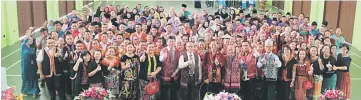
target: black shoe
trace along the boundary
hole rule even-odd
[[[40,87],[43,88],[45,87],[44,81],[43,83],[42,81]]]

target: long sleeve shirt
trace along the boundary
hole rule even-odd
[[[265,54],[259,57],[258,59],[257,66],[258,68],[262,68],[263,71],[266,78],[271,80],[273,81],[277,80],[278,68],[282,66],[282,63],[280,61],[278,56],[272,53],[265,53]],[[266,61],[262,61],[262,60],[265,56]]]
[[[198,75],[200,77],[198,77],[200,81],[202,78],[202,68],[201,70],[202,66],[201,68],[202,65],[201,60],[199,55],[195,55],[199,57],[195,57],[194,53],[187,53],[188,57],[188,61],[184,62],[184,58],[182,54],[179,59],[178,68],[181,69],[188,67],[192,66],[190,65],[193,64],[194,64],[193,66],[195,67],[196,65],[195,64],[198,64]],[[198,63],[196,61],[195,63],[195,58],[198,58]],[[189,64],[191,63],[186,63],[189,61],[193,62],[194,63]]]

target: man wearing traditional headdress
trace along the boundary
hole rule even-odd
[[[264,73],[265,81],[266,88],[263,89],[265,89],[266,97],[263,99],[266,100],[274,100],[275,96],[275,92],[276,88],[278,68],[281,67],[281,63],[278,56],[272,52],[273,46],[273,42],[271,39],[267,39],[265,42],[265,54],[264,54],[258,58],[257,67],[262,69],[263,73]]]

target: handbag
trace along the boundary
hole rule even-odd
[[[155,79],[150,79],[150,81],[145,87],[145,93],[148,95],[153,95],[157,93],[158,91],[159,93],[159,85],[160,87],[159,81],[158,81]]]
[[[307,80],[304,85],[305,85],[305,87],[308,91],[308,89],[312,89],[313,85],[311,81],[309,80]]]
[[[214,98],[214,94],[209,92],[207,92],[204,97],[203,100],[213,100]],[[200,100],[201,100],[201,99],[200,98]]]
[[[311,78],[310,77],[312,76],[308,75],[307,80],[304,84],[304,87],[308,90],[313,88],[313,84],[311,80],[310,81]]]

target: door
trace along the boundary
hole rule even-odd
[[[303,13],[304,15],[304,17],[310,17],[310,13],[311,1],[293,1],[293,8],[292,12],[294,16],[299,16],[299,14]]]
[[[340,1],[325,1],[324,12],[324,18],[322,18],[326,21],[328,21],[328,26],[326,26],[330,29],[336,29],[338,25],[338,19],[340,15],[339,13],[340,9]]]
[[[293,5],[292,12],[293,16],[298,16],[302,11],[302,1],[293,1]]]
[[[94,1],[92,0],[84,0],[83,3],[84,6],[89,4],[90,3]]]
[[[47,1],[32,1],[32,11],[33,9],[32,13],[34,17],[33,16],[33,21],[35,28],[38,28],[42,26],[45,21],[46,20],[47,20],[46,2]]]
[[[58,2],[59,8],[59,16],[63,16],[67,14],[67,9],[66,5],[67,5],[66,1],[60,1]]]
[[[66,1],[66,6],[67,8],[66,12],[68,12],[66,14],[72,13],[71,12],[74,8],[75,10],[75,1]]]
[[[302,1],[302,8],[301,12],[303,13],[305,17],[310,17],[311,3],[311,1]]]
[[[356,1],[341,1],[340,7],[340,11],[339,15],[340,15],[338,23],[338,28],[339,26],[342,30],[342,34],[346,40],[348,42],[352,43],[353,30],[354,26],[355,13],[356,7]]]
[[[34,26],[33,21],[32,5],[32,1],[17,1],[17,7],[18,17],[19,33],[19,37],[20,37],[24,36],[25,32],[29,27]]]
[[[278,0],[280,1],[272,1],[272,6],[274,6],[282,10],[284,10],[284,1],[282,0]]]

